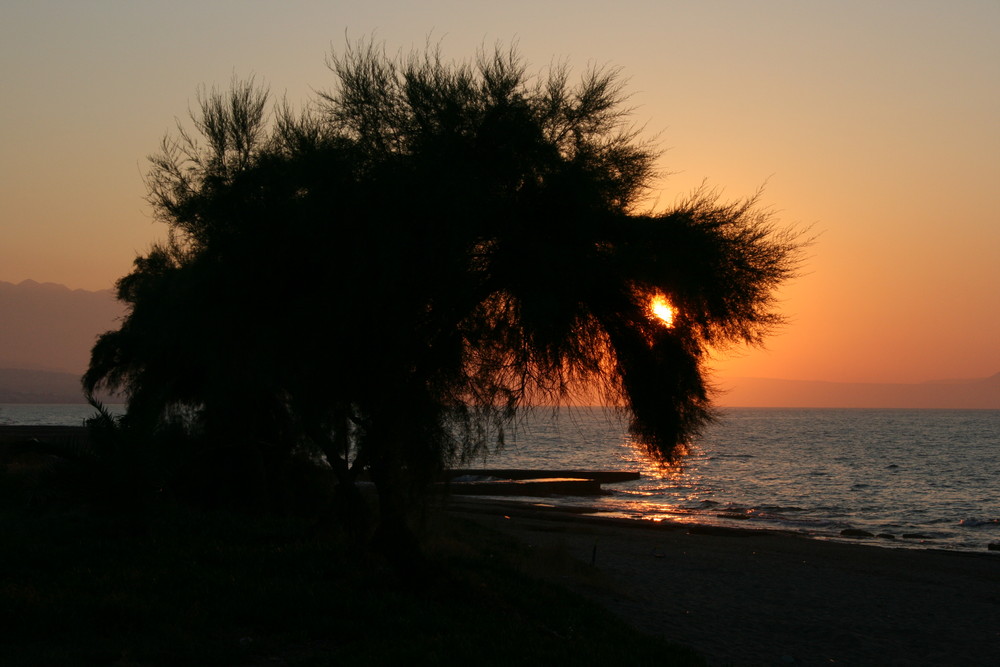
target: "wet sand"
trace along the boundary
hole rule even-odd
[[[451,511],[512,535],[551,563],[560,552],[575,564],[546,574],[604,605],[642,630],[697,649],[714,665],[995,665],[1000,657],[1000,554],[980,554],[881,547],[809,539],[788,534],[602,519],[560,511],[533,509],[509,503],[453,498],[448,503]]]

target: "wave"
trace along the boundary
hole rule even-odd
[[[959,521],[959,526],[968,527],[982,527],[986,526],[995,527],[1000,527],[1000,518],[986,519],[967,518]]]

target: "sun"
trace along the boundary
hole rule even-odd
[[[663,295],[657,295],[651,298],[650,306],[650,310],[653,316],[661,321],[668,328],[673,327],[676,310]]]

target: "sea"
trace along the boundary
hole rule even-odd
[[[534,409],[522,419],[499,456],[480,463],[509,468],[636,470],[643,474],[639,481],[604,485],[607,495],[596,497],[557,497],[524,499],[537,504],[594,509],[597,515],[651,521],[666,521],[739,528],[787,531],[819,539],[860,541],[885,547],[930,548],[985,552],[990,544],[1000,544],[1000,410],[798,409],[757,408],[725,409],[674,468],[660,468],[645,459],[614,412],[597,408]],[[844,531],[869,533],[872,537],[845,535]]]
[[[645,460],[616,411],[602,408],[565,407],[527,409],[507,432],[503,451],[466,462],[467,467],[522,468],[545,470],[639,470],[640,480],[604,485],[604,496],[517,497],[519,502],[592,511],[595,515],[656,522],[663,521],[797,533],[814,539],[856,541],[891,548],[942,549],[997,554],[987,547],[1000,541],[1000,410],[959,410],[726,408],[675,466],[664,468]],[[0,425],[79,425],[94,411],[87,405],[0,405]],[[121,406],[111,405],[112,412],[121,412]]]

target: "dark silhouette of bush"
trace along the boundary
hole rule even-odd
[[[202,447],[235,454],[256,495],[264,497],[275,462],[304,451],[332,467],[343,508],[365,506],[355,482],[366,472],[378,489],[379,535],[397,545],[409,543],[409,523],[429,480],[451,460],[502,445],[504,428],[519,408],[540,400],[561,400],[585,383],[630,415],[631,429],[653,457],[669,461],[712,415],[703,363],[708,346],[759,342],[781,319],[773,310],[774,289],[794,273],[802,244],[796,234],[775,228],[755,199],[727,204],[705,190],[665,213],[638,209],[653,178],[657,153],[630,122],[621,80],[616,71],[590,70],[574,85],[565,66],[532,77],[513,50],[479,54],[474,63],[447,64],[435,50],[392,59],[373,44],[360,44],[330,58],[336,86],[299,114],[281,104],[269,115],[267,93],[252,82],[235,82],[228,93],[204,92],[194,122],[198,136],[183,129],[165,139],[148,175],[149,201],[171,234],[138,259],[116,288],[129,309],[120,329],[104,334],[95,345],[84,385],[122,390],[128,397],[126,424],[182,423]],[[650,314],[652,296],[664,295],[676,310],[669,327]]]

